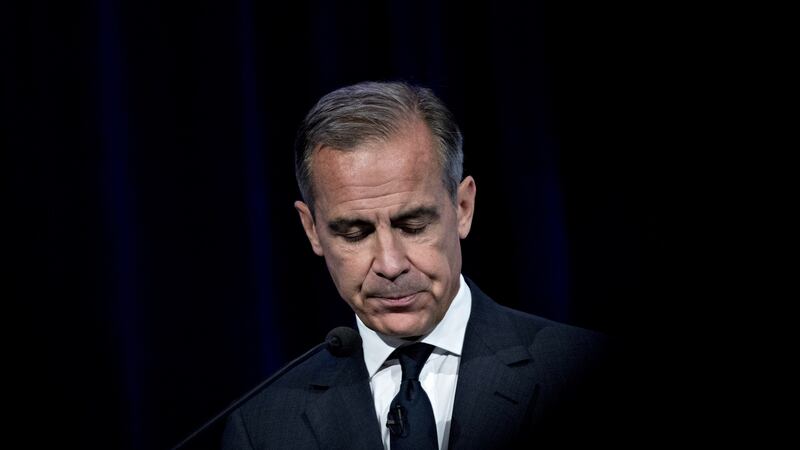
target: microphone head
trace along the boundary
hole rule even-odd
[[[361,338],[357,331],[349,327],[337,327],[327,334],[326,341],[328,350],[335,356],[342,357],[351,355],[361,344]]]

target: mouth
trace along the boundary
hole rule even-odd
[[[378,301],[386,307],[391,309],[404,308],[408,307],[414,304],[418,297],[419,292],[415,292],[402,296],[395,296],[387,297],[373,296],[372,298]]]

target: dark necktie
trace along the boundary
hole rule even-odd
[[[436,424],[430,400],[420,384],[419,375],[434,347],[428,344],[416,343],[396,350],[392,355],[399,359],[402,370],[402,379],[399,392],[391,403],[388,416],[387,425],[390,430],[390,450],[421,449],[438,449],[438,442]]]

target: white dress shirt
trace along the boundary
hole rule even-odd
[[[420,341],[436,347],[423,367],[419,378],[422,386],[430,400],[436,422],[439,445],[440,449],[447,449],[461,354],[467,324],[471,310],[471,293],[461,274],[459,289],[444,317],[434,329]],[[384,448],[390,449],[390,435],[386,423],[390,404],[399,391],[402,371],[397,359],[386,360],[388,356],[400,345],[407,342],[400,339],[384,336],[368,328],[360,319],[356,317],[359,331],[362,341],[365,364],[370,377],[370,385],[381,430]]]

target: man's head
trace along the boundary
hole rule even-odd
[[[301,128],[296,147],[296,174],[304,201],[295,204],[314,253],[323,256],[339,293],[368,327],[386,335],[408,337],[426,334],[441,320],[458,290],[461,267],[460,239],[467,237],[471,224],[476,189],[472,176],[461,180],[462,164],[461,134],[447,109],[430,90],[399,83],[363,83],[334,91],[322,98],[308,114]]]

